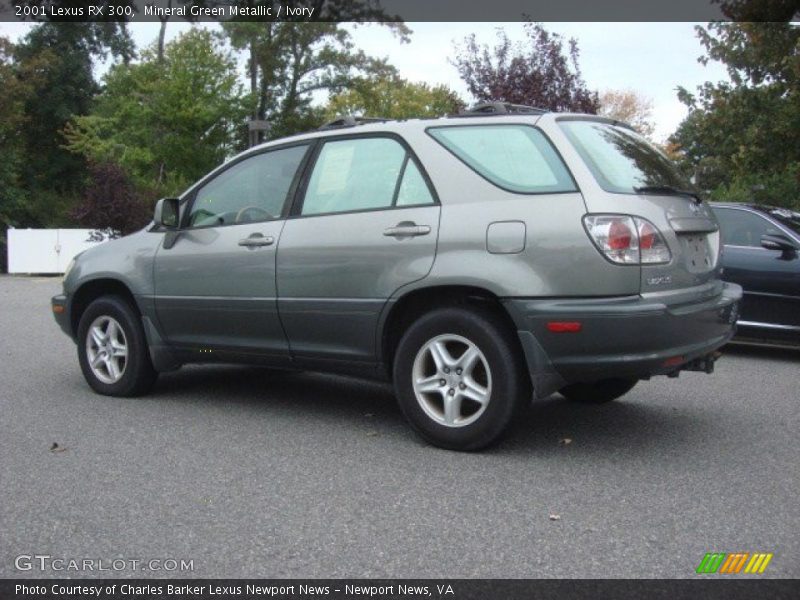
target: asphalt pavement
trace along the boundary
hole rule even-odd
[[[187,367],[161,377],[152,395],[136,399],[107,398],[92,393],[81,376],[74,343],[59,330],[50,313],[49,298],[61,288],[59,278],[0,277],[0,577],[170,576],[189,577],[373,577],[496,578],[583,577],[690,578],[706,552],[769,552],[775,554],[762,577],[800,577],[800,352],[727,348],[713,375],[691,373],[641,383],[624,399],[601,407],[573,405],[557,395],[533,405],[515,435],[494,449],[473,455],[440,450],[422,443],[405,423],[388,386],[339,377],[234,366]],[[88,559],[109,561],[192,560],[193,571],[124,569],[117,571],[19,570],[39,555],[67,561]]]

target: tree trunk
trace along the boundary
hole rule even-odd
[[[259,94],[258,119],[266,119],[267,99],[267,87],[268,83],[263,76],[259,84]]]
[[[163,62],[164,56],[164,51],[166,31],[168,17],[160,17],[161,22],[158,40],[158,50],[157,59],[159,63]]]
[[[158,42],[158,48],[157,59],[159,63],[163,62],[166,31],[167,23],[169,16],[159,16],[160,23],[160,28]],[[172,7],[172,0],[169,0],[167,10],[170,11]]]
[[[251,41],[249,49],[250,54],[249,59],[250,81],[251,87],[251,91],[254,101],[258,90],[258,67],[255,50],[255,41]],[[253,119],[257,119],[259,115],[258,112],[258,103],[255,101],[252,115]]]

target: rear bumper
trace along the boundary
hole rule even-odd
[[[676,302],[676,297],[633,296],[610,298],[576,299],[507,299],[503,302],[516,324],[538,396],[547,395],[569,383],[597,380],[612,377],[641,378],[675,372],[683,365],[714,351],[732,338],[742,292],[740,285],[725,283],[700,299],[696,293],[690,303],[684,293]],[[547,324],[554,321],[580,322],[580,332],[552,332]]]

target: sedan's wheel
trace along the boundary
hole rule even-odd
[[[500,318],[488,311],[477,309],[454,308],[433,310],[413,323],[401,340],[397,348],[394,365],[395,388],[401,408],[414,429],[430,443],[446,448],[461,450],[477,450],[494,442],[508,429],[530,398],[528,379],[513,332]]]
[[[148,392],[158,375],[152,365],[140,316],[125,300],[116,296],[104,296],[93,301],[86,309],[81,317],[78,329],[78,351],[81,368],[87,382],[98,393],[114,396],[135,396]]]
[[[612,401],[624,395],[632,389],[639,382],[635,379],[611,378],[591,383],[577,383],[566,386],[560,390],[560,393],[569,400],[582,403],[591,404],[600,404]]]

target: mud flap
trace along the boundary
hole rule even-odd
[[[143,326],[147,340],[149,353],[155,370],[159,372],[165,372],[177,370],[182,365],[175,356],[171,348],[166,344],[149,317],[142,316]]]
[[[546,398],[566,385],[566,381],[557,373],[548,356],[531,332],[527,331],[518,331],[518,335],[525,354],[525,357],[533,388],[533,399],[539,399]]]

